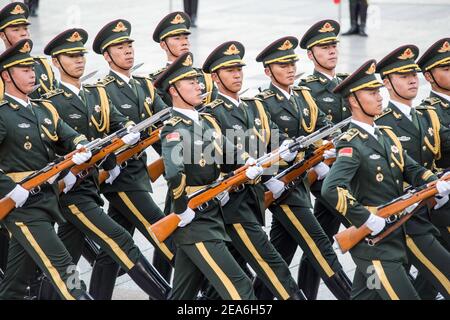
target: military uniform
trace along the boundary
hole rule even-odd
[[[298,298],[298,287],[292,278],[286,263],[270,242],[262,227],[265,223],[264,186],[260,181],[251,181],[230,194],[230,201],[223,207],[225,226],[235,248],[275,296],[279,299]],[[257,98],[243,98],[238,106],[220,92],[218,99],[206,106],[206,111],[214,116],[223,130],[234,130],[236,136],[233,141],[237,149],[242,150],[255,159],[263,155],[266,150],[270,148],[271,141],[278,141],[277,138],[284,140],[287,136],[283,134],[278,135],[278,128],[271,120],[265,110],[261,100]],[[240,67],[244,65],[242,60],[245,50],[242,44],[231,40],[219,46],[209,55],[203,66],[203,70],[208,73],[217,72],[220,68],[235,67]],[[274,138],[271,134],[277,134]]]
[[[175,262],[175,271],[171,299],[194,299],[200,288],[202,280],[207,279],[223,299],[255,299],[254,294],[250,280],[234,259],[226,246],[226,241],[229,241],[222,218],[222,209],[217,200],[212,200],[203,206],[204,210],[194,209],[195,217],[190,224],[176,230],[174,234],[174,240],[177,246],[177,256]],[[206,185],[213,183],[220,175],[222,158],[230,152],[234,153],[233,146],[227,146],[228,142],[222,135],[220,127],[210,115],[199,114],[199,124],[182,113],[174,110],[171,119],[166,122],[161,134],[162,152],[165,168],[165,177],[168,183],[168,189],[172,212],[180,214],[186,210],[188,201],[188,195]],[[166,91],[170,85],[180,80],[196,77],[197,73],[192,67],[192,57],[189,52],[179,57],[156,81],[155,85]],[[211,145],[208,141],[214,144],[214,161],[208,162],[204,157]]]
[[[188,35],[190,34],[191,21],[188,15],[183,12],[172,12],[165,16],[159,23],[155,29],[153,35],[153,40],[157,43],[164,42],[166,38],[183,34]],[[194,68],[194,70],[198,72],[199,75],[198,79],[200,87],[202,90],[202,94],[207,94],[204,98],[203,102],[206,104],[211,102],[216,99],[218,90],[213,81],[210,74],[202,71],[201,68]],[[161,68],[156,71],[152,72],[149,76],[152,81],[155,81],[158,76],[167,69],[170,64],[168,62],[165,67]],[[172,105],[171,99],[168,93],[158,90],[158,93],[166,104],[170,106]]]
[[[61,226],[58,233],[71,252],[75,261],[80,259],[84,235],[86,235],[100,245],[103,251],[119,264],[142,289],[154,299],[164,299],[169,288],[165,281],[160,281],[142,272],[158,274],[145,259],[129,233],[115,221],[105,214],[102,208],[103,202],[100,197],[97,178],[98,172],[93,168],[92,175],[86,178],[76,187],[66,194],[61,195],[64,216],[69,223]],[[71,127],[79,132],[83,132],[89,140],[103,137],[111,133],[133,124],[133,123],[118,111],[108,98],[104,85],[100,84],[82,86],[78,95],[62,82],[59,89],[45,95],[56,107],[60,115]],[[70,29],[61,33],[46,46],[45,53],[56,57],[61,54],[68,53],[72,54],[85,52],[84,44],[88,37],[87,32],[82,29]],[[103,168],[110,171],[115,164],[110,168]]]
[[[3,221],[12,236],[5,277],[0,286],[0,298],[5,299],[22,299],[24,294],[23,288],[19,282],[24,282],[27,276],[23,271],[23,266],[34,262],[48,275],[61,299],[87,299],[91,298],[81,288],[67,286],[70,277],[76,281],[77,277],[70,273],[75,267],[69,253],[53,229],[53,223],[65,221],[59,209],[56,186],[46,183],[41,186],[39,193],[31,194],[23,206],[12,211]],[[67,153],[75,149],[76,145],[87,139],[69,127],[64,121],[60,119],[56,111],[49,101],[41,100],[32,100],[30,105],[25,107],[15,98],[6,95],[0,106],[0,187],[1,199],[15,188],[17,183],[34,171],[41,169],[56,158],[57,145]],[[14,46],[4,52],[0,57],[1,71],[14,66],[32,66],[35,60],[29,55],[33,43],[29,40],[21,40]]]
[[[45,93],[56,88],[57,84],[54,73],[48,61],[45,56],[34,57],[35,64],[36,84],[41,86],[29,96],[36,99]],[[13,2],[4,7],[0,12],[0,31],[4,31],[5,28],[14,26],[25,25],[29,25],[28,17],[29,15],[29,9],[24,3],[18,2]],[[0,79],[0,99],[2,98],[4,91],[4,84],[2,79]]]
[[[450,156],[450,130],[442,126],[434,107],[425,107],[421,106],[410,109],[411,119],[392,100],[383,114],[376,119],[376,124],[390,126],[401,142],[404,149],[410,157],[426,168],[433,171],[435,167],[435,160]],[[406,224],[407,242],[411,261],[420,272],[424,276],[446,297],[450,297],[450,283],[447,275],[442,275],[450,264],[450,253],[435,239],[440,233],[430,220],[430,216],[436,216],[435,220],[439,220],[442,226],[450,226],[450,212],[445,207],[439,210],[422,209],[411,217]],[[415,46],[407,45],[396,49],[380,61],[377,66],[377,70],[384,79],[394,72],[399,73],[416,72],[419,68],[415,61],[420,50]],[[441,271],[432,272],[437,269]]]
[[[333,123],[341,122],[351,116],[351,112],[342,95],[333,92],[336,86],[340,84],[349,74],[338,74],[331,80],[325,75],[315,69],[313,74],[304,79],[299,82],[299,86],[303,86],[311,89],[310,93],[318,107],[326,116],[327,120]],[[339,42],[337,37],[340,31],[340,27],[339,23],[333,20],[323,20],[317,22],[306,31],[300,42],[300,48],[309,50],[314,57],[313,47],[333,45]],[[320,191],[322,182],[318,181],[312,186],[311,191],[316,199],[314,206],[314,214],[330,241],[334,242],[333,236],[338,232],[341,223],[345,224],[347,223],[333,208],[328,206],[326,202],[321,199]],[[306,255],[303,255],[300,262],[300,266],[298,270],[298,282],[301,287],[309,299],[316,299],[320,282],[320,277]],[[324,68],[314,56],[315,63]]]
[[[159,269],[169,283],[172,268],[170,264],[174,256],[174,249],[170,239],[161,244],[150,231],[150,226],[164,216],[161,210],[155,203],[150,195],[152,191],[150,180],[147,170],[147,155],[144,151],[139,157],[129,159],[120,174],[112,184],[102,184],[101,191],[109,202],[108,214],[117,222],[132,234],[136,227],[151,243],[156,248],[155,255],[159,256],[158,263]],[[104,86],[109,99],[127,119],[138,123],[167,107],[158,94],[149,78],[133,76],[128,83],[119,75],[112,70],[100,83]],[[111,299],[117,272],[118,266],[105,251],[101,251],[96,260],[91,280],[90,294],[99,299]],[[94,51],[100,54],[111,45],[119,44],[125,41],[134,41],[130,38],[131,26],[127,20],[119,19],[109,23],[98,33],[94,42]],[[158,143],[153,146],[160,152],[160,144]]]

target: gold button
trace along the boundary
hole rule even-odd
[[[239,137],[237,137],[237,140],[240,141],[242,139]]]
[[[29,138],[29,136],[24,137],[28,140]]]
[[[144,118],[145,116],[144,112],[143,114],[142,112],[141,117]]]
[[[255,139],[255,136],[253,135],[252,134],[250,138],[252,139]]]
[[[398,184],[401,182],[397,179],[396,182]]]
[[[392,161],[391,166],[393,169],[395,166],[395,165]]]
[[[73,128],[76,130],[78,130],[78,128],[76,127]]]
[[[285,128],[286,133],[288,130],[288,128]]]
[[[95,140],[94,139],[94,137],[91,137],[91,141]]]
[[[425,151],[426,150],[426,146],[424,146],[421,148]]]
[[[92,125],[91,121],[89,124],[90,128]]]
[[[41,134],[41,138],[44,138],[46,136],[43,134]]]
[[[381,171],[381,167],[379,165],[377,168],[378,171]]]
[[[424,166],[425,168],[428,164],[426,161],[424,164]]]
[[[343,111],[346,111],[347,110],[346,107],[343,107]]]

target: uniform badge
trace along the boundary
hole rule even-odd
[[[376,180],[379,182],[382,182],[384,178],[383,174],[382,173],[378,173],[376,176]]]
[[[178,132],[171,132],[173,133],[169,133],[166,137],[166,141],[169,142],[180,141],[180,133]]]
[[[236,146],[238,150],[242,150],[243,149],[243,145],[240,143],[239,142]]]
[[[18,127],[24,129],[30,128],[30,124],[26,123],[20,123],[19,125],[18,123]]]
[[[429,127],[431,128],[428,128],[428,134],[431,136],[433,136],[434,133],[433,128]]]
[[[152,102],[152,101],[151,97],[146,97],[145,102],[150,105]]]
[[[47,75],[46,74],[42,74],[41,77],[41,78],[43,81],[47,81],[48,79]]]
[[[203,157],[201,160],[200,158],[199,164],[201,167],[205,167],[206,163],[206,161]]]
[[[333,116],[331,114],[327,114],[329,115],[326,115],[326,119],[331,122],[333,120]]]
[[[303,110],[303,114],[306,116],[309,116],[309,109],[308,108],[304,108]]]
[[[32,148],[32,144],[31,143],[27,141],[24,145],[24,147],[26,150],[30,150]]]
[[[330,97],[327,97],[323,98],[323,101],[326,102],[332,102],[336,101],[332,98]]]
[[[242,130],[242,126],[235,124],[237,125],[233,125],[233,129],[238,130]]]
[[[373,154],[368,157],[373,160],[377,160],[380,159],[381,156],[377,154]]]
[[[50,125],[52,124],[52,122],[49,118],[45,118],[44,121],[45,124]]]
[[[351,147],[347,147],[340,149],[338,155],[338,157],[352,157],[353,152],[353,148]]]
[[[398,150],[397,146],[393,146],[395,145],[391,146],[391,151],[394,153],[399,153],[399,148]]]
[[[405,136],[401,136],[397,138],[402,142],[406,142],[411,140],[411,137]]]
[[[78,114],[70,114],[69,117],[71,119],[80,119],[82,116]]]
[[[286,115],[282,115],[284,116],[280,116],[280,119],[284,121],[288,121],[291,120],[291,117],[290,117]]]
[[[101,107],[99,105],[95,105],[94,109],[95,111],[95,112],[99,113],[101,111]]]
[[[261,125],[261,120],[259,118],[255,118],[255,124],[259,126]]]
[[[132,106],[128,104],[124,104],[120,106],[122,107],[120,108],[126,109],[130,109]]]

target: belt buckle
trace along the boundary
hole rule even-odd
[[[240,192],[245,189],[245,184],[242,184],[238,186],[233,188],[233,191],[236,192]]]
[[[77,175],[80,179],[84,179],[87,175],[88,177],[89,171],[90,170],[86,169],[84,170],[77,174],[79,175]]]
[[[34,196],[41,192],[41,187],[40,185],[30,190],[29,193],[33,196]]]
[[[211,201],[208,201],[204,203],[197,207],[197,208],[200,212],[204,212],[208,207],[209,209],[210,204],[208,203]]]
[[[123,170],[124,169],[128,166],[128,162],[126,161],[124,161],[121,165],[120,163],[120,168]]]
[[[133,158],[135,160],[139,160],[142,156],[144,154],[145,150],[143,151],[142,151],[139,153],[134,155]]]

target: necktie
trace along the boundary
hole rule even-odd
[[[378,141],[383,147],[384,149],[384,139],[383,135],[382,135],[380,130],[377,128],[375,128],[375,135],[377,136],[378,140]]]
[[[129,84],[131,88],[136,96],[137,98],[138,94],[136,86],[136,83],[134,79],[130,79]]]
[[[417,130],[419,130],[419,121],[418,119],[416,110],[413,108],[411,108],[410,112],[412,121]]]
[[[79,93],[79,96],[84,105],[86,105],[86,97],[85,93],[83,89],[81,89]]]
[[[33,113],[34,116],[35,114],[31,103],[28,103],[26,107],[28,109]]]
[[[297,104],[293,95],[291,95],[289,99],[289,100],[293,107],[296,113],[298,114],[298,108]]]

